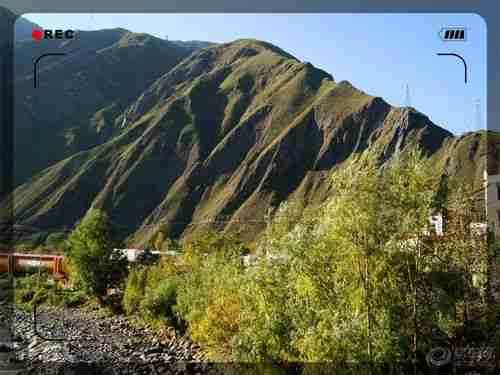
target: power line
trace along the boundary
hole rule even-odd
[[[228,224],[232,223],[241,224],[260,224],[268,222],[264,219],[244,219],[232,218],[229,216],[218,217],[214,216],[212,217],[207,217],[197,221],[171,221],[165,224],[149,224],[140,226],[139,230],[155,229],[159,227],[174,225],[184,225],[188,227],[200,225],[215,224]],[[10,230],[16,233],[22,233],[29,234],[27,233],[54,232],[58,232],[69,233],[73,231],[74,227],[69,228],[67,227],[38,227],[21,224],[15,224],[5,223],[4,225],[0,224],[0,228],[4,226],[1,231]],[[127,225],[117,223],[110,219],[111,226],[120,229],[131,229],[131,227]]]

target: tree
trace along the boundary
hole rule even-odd
[[[54,232],[56,233],[52,233],[46,238],[45,245],[51,249],[60,250],[64,250],[65,244],[65,242],[67,238],[66,234],[62,232]]]
[[[448,207],[450,214],[448,229],[445,235],[445,239],[436,246],[436,253],[444,260],[442,268],[448,268],[455,271],[455,284],[460,285],[459,293],[454,294],[455,316],[456,323],[460,328],[460,333],[458,339],[472,341],[487,338],[487,320],[488,301],[489,253],[487,235],[473,226],[481,221],[482,213],[476,202],[473,186],[462,182],[450,195]]]
[[[98,298],[99,302],[102,302],[102,297],[106,295],[108,288],[117,286],[123,279],[126,273],[126,258],[120,253],[113,250],[121,246],[113,231],[107,215],[103,211],[96,209],[90,209],[85,216],[70,235],[68,240],[70,249],[68,257],[75,270],[76,285],[80,286],[85,292]]]
[[[159,255],[155,254],[154,255],[150,248],[147,248],[137,256],[136,263],[142,265],[152,265],[158,262],[159,258]]]
[[[304,220],[280,242],[295,242],[287,246],[293,254],[291,279],[297,291],[289,303],[293,318],[297,346],[302,360],[311,361],[336,360],[363,363],[393,363],[407,359],[409,351],[415,357],[423,351],[419,339],[426,316],[418,310],[423,288],[422,274],[426,265],[423,249],[423,238],[429,224],[428,219],[432,212],[431,206],[436,177],[431,172],[428,163],[417,150],[411,148],[380,166],[376,154],[369,152],[350,160],[333,174],[332,195],[309,226]]]
[[[123,308],[127,315],[133,315],[139,311],[141,301],[144,299],[147,277],[147,268],[143,267],[134,267],[130,272],[128,276],[125,290],[123,298]]]

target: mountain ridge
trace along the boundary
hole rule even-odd
[[[192,51],[146,34],[134,33],[118,28],[105,30],[77,32],[72,40],[39,42],[29,41],[16,44],[16,88],[16,130],[15,147],[20,157],[16,159],[16,184],[22,183],[30,176],[48,166],[76,152],[101,144],[118,132],[112,121],[131,101],[160,76],[189,55]],[[34,88],[33,63],[38,57],[47,52],[54,53],[66,53],[68,56],[44,57],[38,64],[37,89]],[[144,64],[144,58],[149,62]]]
[[[230,43],[218,44],[194,51],[157,78],[108,123],[120,131],[98,145],[77,152],[37,173],[14,191],[16,222],[48,230],[74,225],[91,206],[106,210],[131,244],[143,244],[159,230],[172,237],[189,235],[193,229],[192,224],[219,217],[227,218],[226,230],[236,230],[239,223],[264,217],[267,210],[290,198],[298,199],[307,204],[322,201],[329,190],[323,178],[353,155],[374,147],[383,161],[414,142],[420,145],[424,153],[436,159],[437,169],[449,166],[458,143],[470,142],[467,137],[459,141],[448,131],[434,124],[428,117],[414,109],[393,107],[379,97],[368,95],[346,81],[336,82],[330,74],[301,61],[276,46],[252,39],[243,39]],[[250,238],[259,230],[258,225],[244,234]]]

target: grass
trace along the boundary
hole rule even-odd
[[[38,273],[29,274],[25,273],[16,275],[14,281],[14,302],[17,307],[26,311],[32,311],[35,304],[40,305],[44,304],[61,307],[70,308],[78,307],[86,303],[87,299],[83,292],[63,290],[61,286],[49,282],[49,278],[46,273],[36,274]]]

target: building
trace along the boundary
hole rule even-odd
[[[430,217],[429,220],[430,228],[431,232],[440,237],[443,236],[443,217],[441,214],[437,214]],[[429,235],[430,234],[427,230],[425,234]]]
[[[144,251],[143,249],[128,248],[126,249],[117,249],[115,248],[114,250],[121,253],[122,255],[126,257],[128,262],[136,262],[138,258]],[[178,253],[174,251],[168,251],[165,253],[163,253],[159,251],[151,251],[151,254],[156,255],[160,255],[158,256],[165,254],[165,255],[174,256],[178,255]]]
[[[113,249],[118,252],[119,252],[124,256],[127,258],[128,262],[135,262],[137,258],[137,256],[144,250],[138,249],[131,248],[127,249]]]

